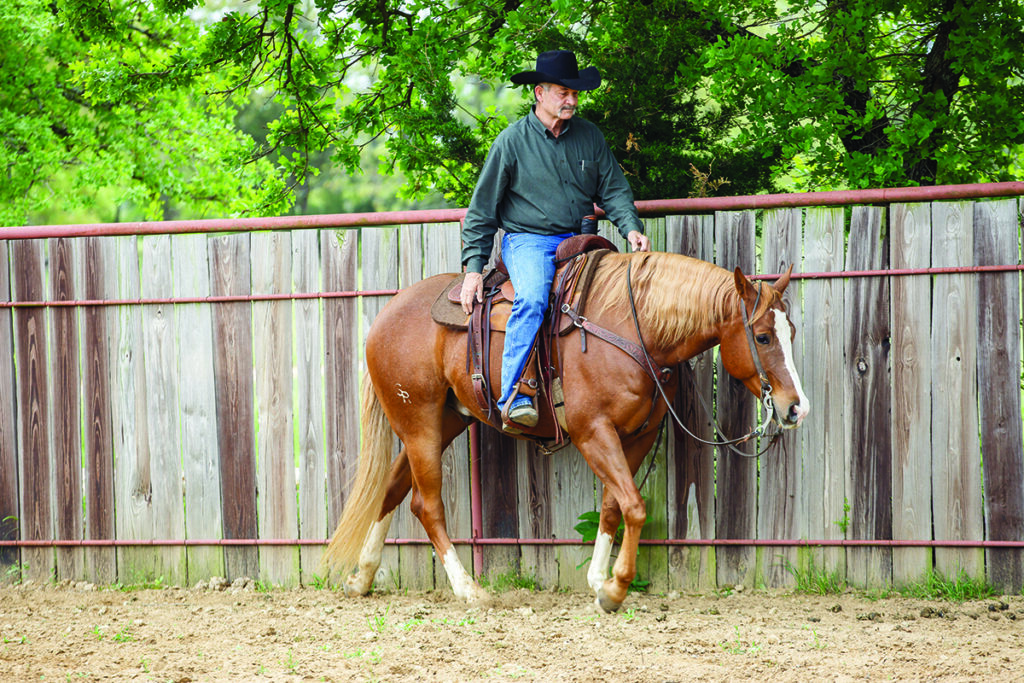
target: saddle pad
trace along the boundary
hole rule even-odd
[[[434,322],[450,328],[462,330],[467,330],[469,317],[462,311],[459,295],[465,275],[459,273],[450,283],[446,285],[431,306],[431,316]],[[505,299],[501,299],[492,304],[491,321],[491,330],[505,332],[507,320],[511,311],[511,303]]]

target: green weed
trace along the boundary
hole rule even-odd
[[[837,569],[830,572],[818,567],[812,556],[804,567],[797,567],[788,561],[784,560],[784,569],[796,579],[796,585],[794,589],[795,593],[819,595],[839,594],[845,591],[847,587],[847,582]]]
[[[826,648],[827,644],[821,641],[821,640],[815,629],[809,628],[811,627],[804,626],[803,629],[810,631],[812,637],[812,641],[811,646],[815,649],[821,650]]]
[[[848,499],[844,498],[844,505],[843,507],[844,515],[841,519],[833,521],[833,524],[837,525],[845,537],[851,522],[849,514],[851,509]]]
[[[540,590],[540,584],[539,580],[535,574],[522,574],[511,566],[507,572],[481,577],[481,583],[484,587],[489,588],[496,592],[506,592],[512,590],[516,590],[523,589],[531,591],[536,591]]]
[[[367,617],[367,622],[371,630],[375,633],[381,633],[385,631],[388,625],[387,623],[391,605],[389,604],[382,613],[377,613],[372,617]]]
[[[129,642],[134,641],[134,636],[131,631],[131,625],[126,625],[119,631],[112,636],[112,641],[119,643]]]
[[[762,646],[755,642],[742,640],[740,633],[740,629],[737,625],[735,628],[735,638],[731,641],[727,640],[723,640],[720,644],[725,651],[731,654],[755,654],[761,651]]]
[[[928,572],[919,582],[910,584],[898,590],[900,594],[906,597],[946,600],[959,603],[972,600],[979,600],[995,596],[1000,592],[983,578],[975,579],[970,577],[962,569],[956,578],[948,579],[933,571]]]

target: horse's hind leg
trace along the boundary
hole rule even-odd
[[[428,435],[423,435],[407,444],[415,489],[412,504],[412,511],[422,524],[444,568],[456,597],[475,603],[488,602],[489,596],[464,567],[460,561],[447,531],[444,507],[441,495],[442,477],[441,456],[444,448]],[[452,440],[447,438],[445,445]]]
[[[385,495],[378,518],[370,528],[360,552],[358,563],[358,572],[351,575],[346,579],[344,588],[347,595],[366,595],[370,590],[381,563],[384,544],[395,510],[409,492],[412,485],[411,471],[405,447],[393,461]]]

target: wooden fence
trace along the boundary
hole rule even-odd
[[[0,300],[23,303],[0,307],[0,378],[0,541],[0,567],[11,577],[184,585],[215,576],[246,577],[284,585],[316,582],[322,545],[287,540],[324,540],[338,517],[358,454],[358,404],[362,336],[387,297],[336,294],[393,289],[460,266],[458,223],[352,229],[0,240]],[[805,278],[795,280],[786,294],[797,330],[796,354],[812,414],[774,450],[754,460],[696,445],[674,435],[645,462],[646,538],[677,540],[641,546],[640,575],[655,591],[709,589],[727,584],[790,585],[794,566],[833,572],[857,585],[884,586],[917,580],[933,569],[949,577],[963,571],[1017,593],[1024,583],[1024,550],[991,542],[1024,540],[1024,466],[1021,401],[1021,274],[1016,270],[917,273],[921,269],[1020,264],[1019,199],[729,212],[645,219],[656,248],[686,253],[749,272],[778,273],[791,262]],[[484,428],[481,438],[482,536],[491,539],[577,539],[578,516],[599,506],[600,487],[573,448],[550,455]],[[513,542],[483,545],[483,572],[535,574],[541,585],[585,588],[587,544]],[[713,352],[692,361],[676,405],[700,434],[712,435],[694,394],[717,395],[718,420],[728,434],[750,428],[756,402],[732,380],[717,381]],[[414,588],[446,587],[446,579],[428,544],[389,545],[378,586]],[[462,436],[445,455],[445,500],[452,537],[471,538],[469,436]],[[403,504],[390,536],[422,540],[423,531]],[[757,539],[759,544],[684,544],[679,539]],[[924,545],[840,545],[842,540],[919,541]],[[898,274],[826,277],[830,272],[890,270]],[[769,545],[771,539],[828,541],[815,546]],[[207,545],[216,539],[262,539],[263,544]],[[54,547],[26,542],[39,539],[86,540]],[[460,545],[464,563],[471,563],[471,547]]]

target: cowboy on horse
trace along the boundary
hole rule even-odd
[[[468,316],[475,304],[483,301],[483,268],[492,250],[494,236],[499,227],[505,231],[501,247],[502,258],[516,294],[505,331],[498,405],[504,423],[534,428],[540,418],[529,389],[520,383],[536,338],[545,317],[555,270],[554,254],[560,242],[580,232],[584,217],[592,213],[594,204],[602,206],[634,251],[649,251],[650,245],[634,204],[631,189],[601,133],[594,124],[574,116],[580,92],[594,90],[602,83],[596,66],[579,70],[576,56],[567,49],[542,53],[536,60],[536,69],[511,76],[513,84],[534,84],[535,103],[530,114],[509,126],[498,136],[490,150],[464,220],[462,263],[467,272],[461,295],[462,308]]]

